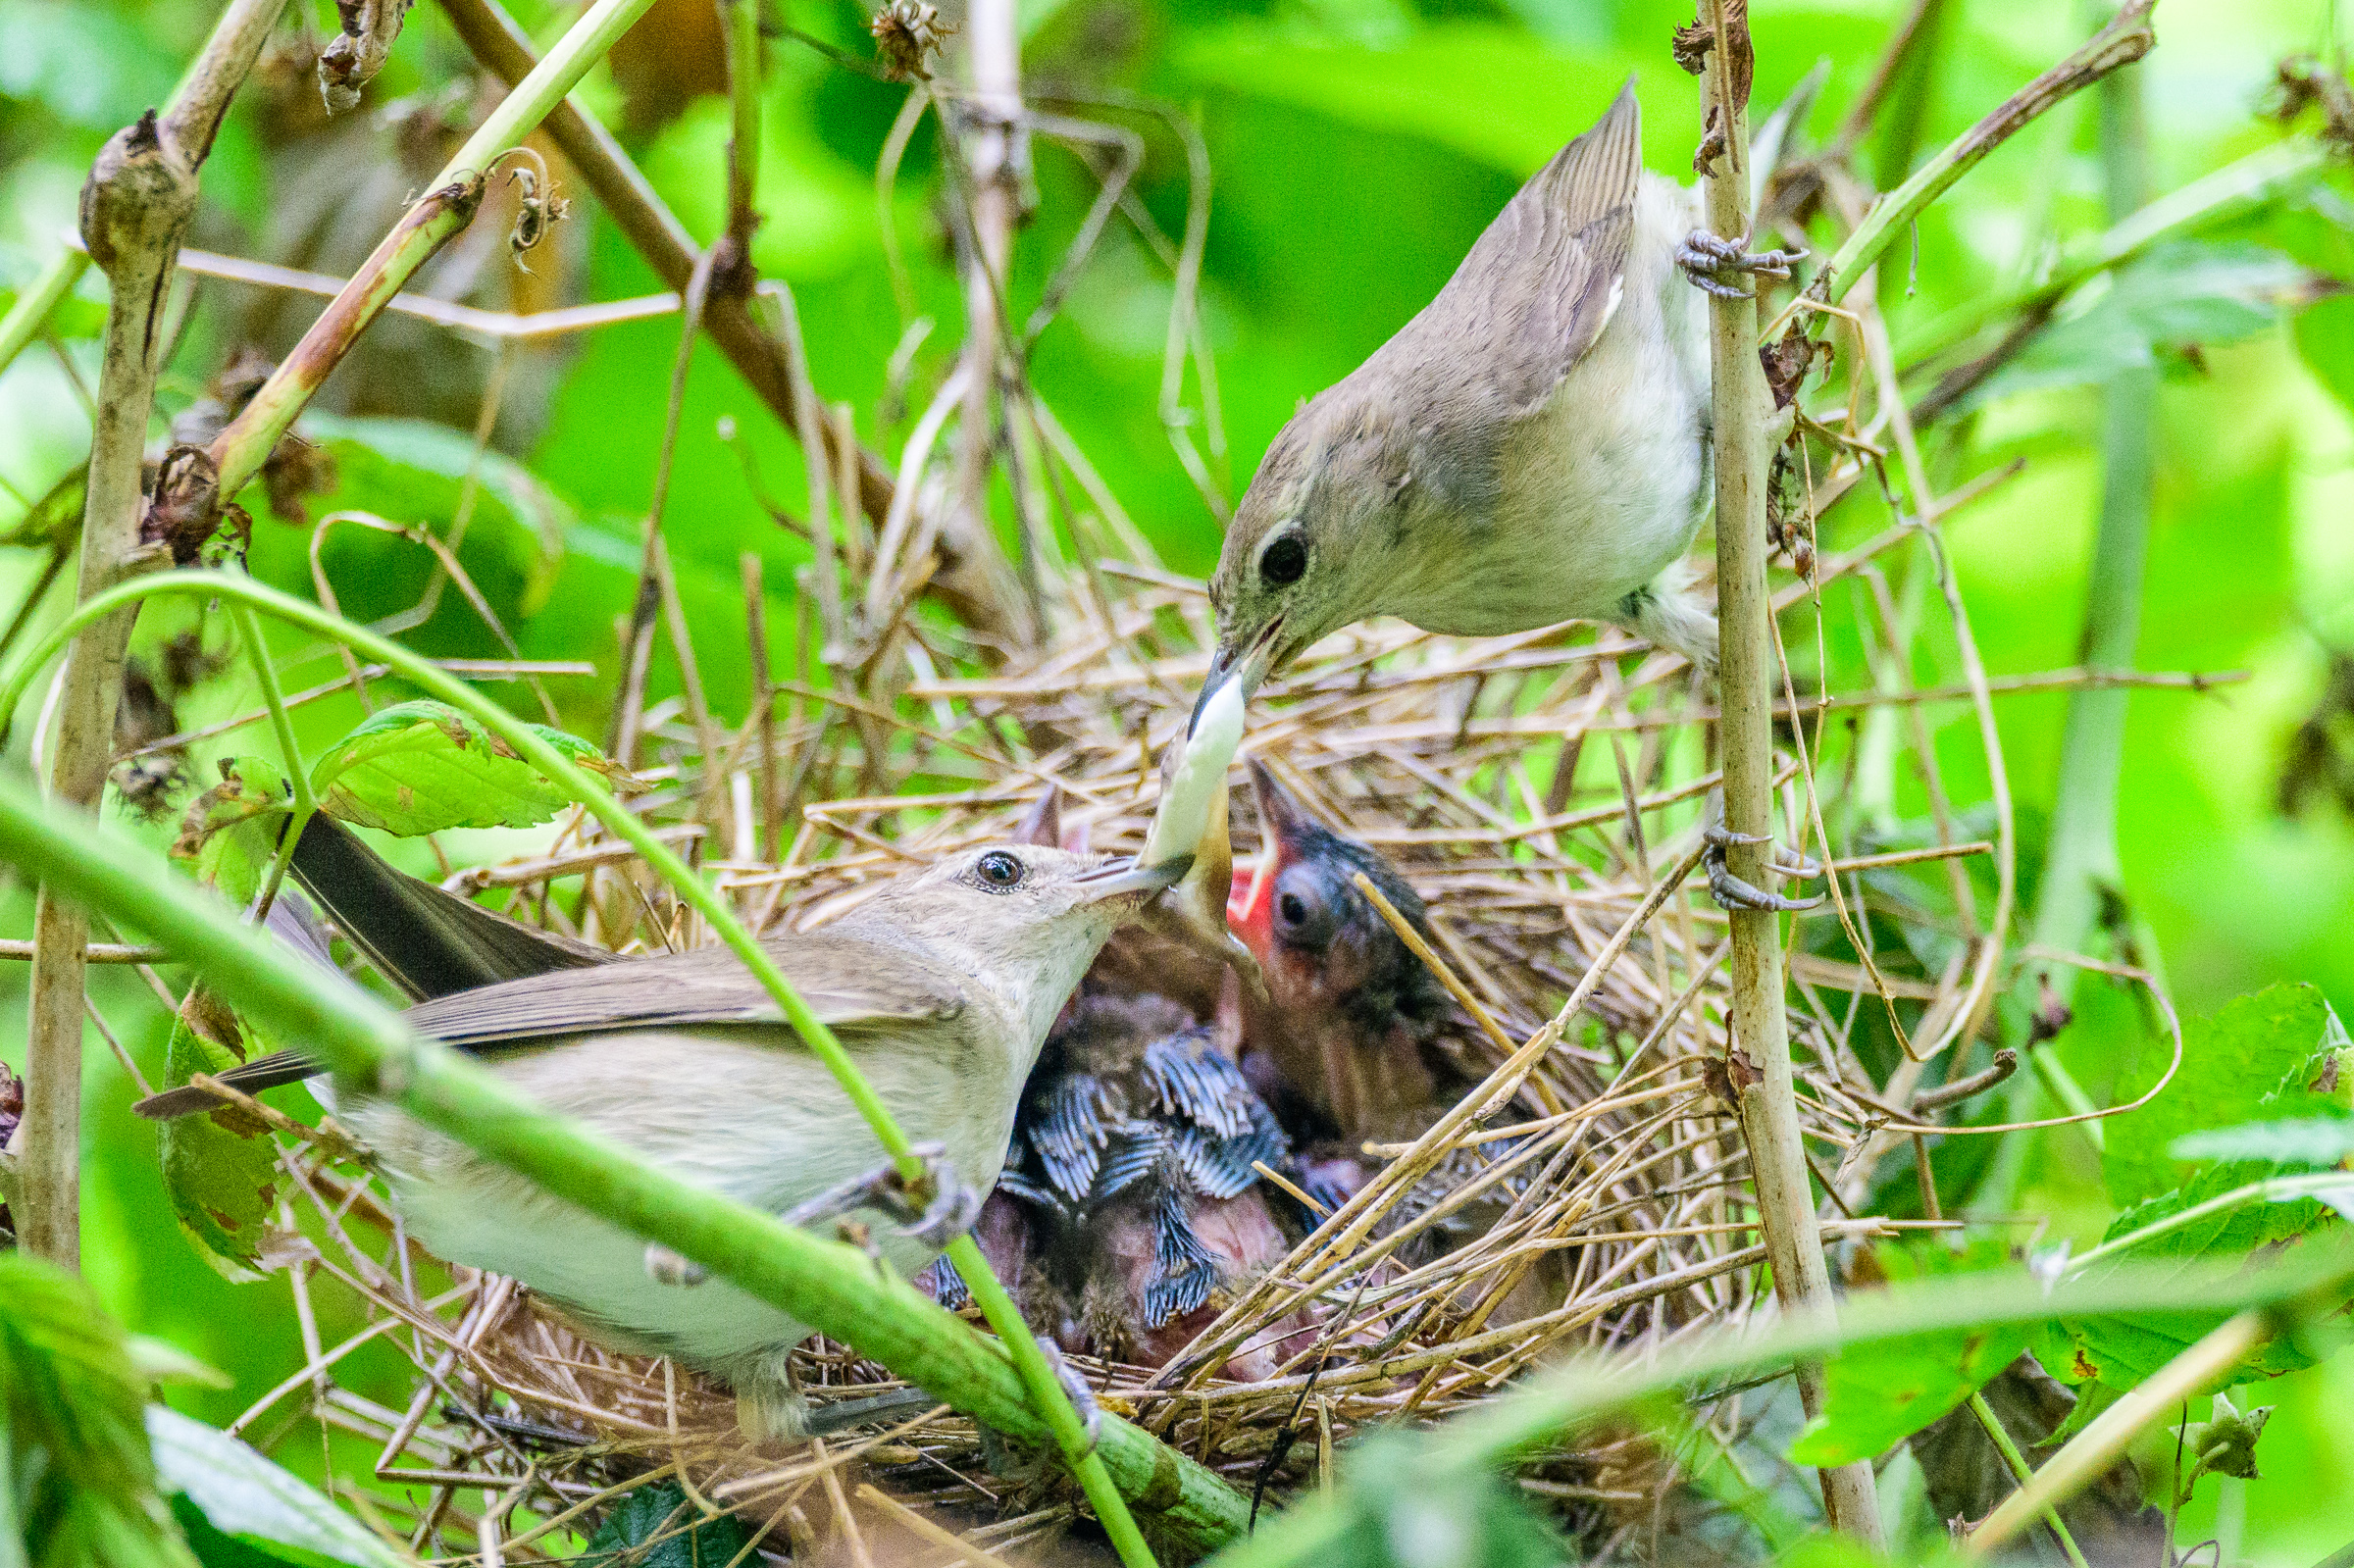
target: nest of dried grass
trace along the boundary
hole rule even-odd
[[[1446,1041],[1473,1087],[1418,1140],[1377,1148],[1381,1172],[1164,1369],[1080,1363],[1106,1401],[1252,1491],[1311,1484],[1352,1434],[1373,1424],[1439,1417],[1493,1395],[1538,1359],[1579,1348],[1661,1343],[1751,1312],[1763,1279],[1743,1140],[1726,1093],[1725,919],[1701,889],[1698,821],[1712,775],[1709,694],[1675,659],[1587,627],[1473,641],[1375,625],[1326,642],[1260,700],[1245,742],[1332,825],[1388,853],[1428,904],[1437,966],[1459,1000]],[[527,1557],[654,1474],[800,1546],[842,1531],[855,1559],[896,1529],[930,1561],[1060,1538],[1073,1507],[1048,1467],[995,1464],[971,1423],[940,1413],[848,1447],[752,1450],[738,1438],[728,1395],[662,1361],[605,1351],[508,1282],[441,1268],[405,1239],[365,1178],[309,1138],[286,1154],[320,1216],[318,1251],[289,1271],[306,1325],[322,1271],[360,1294],[371,1327],[419,1368],[407,1409],[385,1409],[336,1385],[337,1347],[325,1346],[239,1424],[262,1431],[308,1414],[378,1443],[377,1477],[411,1486],[416,1516],[396,1522],[423,1548]],[[1098,848],[1137,848],[1151,820],[1162,749],[1180,731],[1205,666],[1210,617],[1199,585],[1142,567],[1064,578],[1059,632],[1045,651],[969,680],[911,677],[958,653],[952,629],[900,622],[901,644],[855,667],[857,698],[786,685],[761,723],[722,737],[675,704],[645,714],[640,807],[675,838],[691,840],[745,915],[770,932],[821,921],[907,863],[1005,833],[1047,787]],[[1843,1030],[1875,990],[1932,1047],[1974,1012],[1989,943],[1964,942],[1937,978],[1902,959],[1876,971],[1799,954],[1793,977],[1817,1017],[1800,1100],[1825,1185],[1860,1199],[1888,1106],[1855,1063]],[[510,912],[615,947],[706,939],[658,884],[584,817],[541,856],[456,875],[452,886],[514,888]],[[1532,1464],[1522,1479],[1593,1543],[1649,1517],[1675,1467],[1630,1436]],[[1950,843],[1847,863],[1849,897],[1941,926],[1933,901],[1870,894],[1864,875],[1941,886],[1956,852]],[[1233,1346],[1263,1343],[1303,1305],[1323,1314],[1314,1343],[1255,1383],[1215,1375]],[[1142,972],[1207,1013],[1217,986],[1204,965],[1112,950],[1098,977],[1115,987]],[[811,1340],[799,1369],[814,1397],[889,1380],[840,1347]],[[1813,790],[1795,753],[1785,767],[1786,837],[1807,842]],[[1246,790],[1236,791],[1237,864],[1256,843]],[[1825,1226],[1832,1236],[1879,1232],[1883,1222],[1848,1217]],[[1430,1172],[1444,1165],[1449,1201],[1433,1202]],[[354,1239],[368,1217],[393,1244]],[[1886,538],[1825,570],[1866,563]]]

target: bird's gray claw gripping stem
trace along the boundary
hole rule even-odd
[[[809,1228],[866,1207],[880,1211],[900,1223],[902,1234],[938,1248],[969,1230],[978,1217],[984,1196],[962,1182],[947,1162],[945,1144],[928,1141],[909,1150],[923,1163],[922,1174],[912,1180],[901,1175],[896,1163],[888,1163],[819,1195],[782,1216],[786,1224],[798,1228]]]
[[[1759,888],[1731,873],[1726,865],[1725,850],[1733,844],[1771,844],[1770,836],[1737,834],[1714,824],[1702,830],[1706,848],[1703,855],[1711,895],[1721,908],[1776,912],[1800,912],[1821,904],[1821,895],[1804,899],[1794,899]],[[1821,864],[1803,856],[1787,860],[1776,855],[1769,860],[1774,872],[1800,880],[1822,876]]]
[[[1696,229],[1680,244],[1675,258],[1692,284],[1714,296],[1737,299],[1750,297],[1751,290],[1738,283],[1739,275],[1788,279],[1792,264],[1807,257],[1808,251],[1777,249],[1754,253],[1747,250],[1748,235],[1738,240],[1726,240],[1705,229]]]

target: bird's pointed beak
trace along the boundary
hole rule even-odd
[[[1292,846],[1305,829],[1315,825],[1315,819],[1299,797],[1283,785],[1271,769],[1255,755],[1247,760],[1260,823],[1267,840],[1276,848],[1278,866],[1289,861]]]
[[[1239,683],[1246,702],[1253,696],[1270,672],[1284,620],[1279,616],[1247,642],[1222,638],[1215,652],[1188,726],[1189,737],[1212,697],[1228,685]]]
[[[1123,858],[1080,875],[1073,883],[1080,891],[1082,902],[1091,904],[1130,895],[1151,895],[1177,884],[1192,867],[1195,857],[1188,852],[1157,865],[1144,866],[1132,858]]]

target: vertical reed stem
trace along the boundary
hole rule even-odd
[[[1725,826],[1734,834],[1764,838],[1771,834],[1773,655],[1766,576],[1766,421],[1770,402],[1757,349],[1760,321],[1755,297],[1711,297],[1713,443],[1718,569]],[[1778,1300],[1791,1317],[1829,1318],[1833,1309],[1796,1105],[1784,1004],[1784,973],[1777,915],[1736,908],[1730,914],[1733,1044],[1759,1073],[1742,1094],[1742,1125],[1750,1149],[1761,1223]],[[1723,143],[1704,182],[1708,225],[1720,237],[1745,241],[1749,233],[1746,94],[1751,54],[1744,0],[1706,0],[1702,14],[1715,35],[1703,75],[1703,106]],[[1863,1461],[1820,1472],[1826,1509],[1835,1528],[1876,1546],[1881,1533],[1871,1468]],[[1770,844],[1735,842],[1726,852],[1731,873],[1758,887],[1772,887]],[[1821,1365],[1803,1361],[1796,1369],[1801,1396],[1810,1417],[1822,1405]]]

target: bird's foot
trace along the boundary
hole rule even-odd
[[[682,1288],[699,1285],[707,1278],[707,1270],[670,1248],[657,1243],[648,1243],[643,1254],[646,1274],[658,1284]]]
[[[1703,860],[1712,896],[1720,908],[1777,912],[1796,912],[1811,909],[1823,902],[1821,895],[1804,899],[1794,899],[1760,888],[1733,874],[1727,866],[1725,852],[1731,845],[1772,845],[1770,835],[1736,834],[1716,822],[1703,829],[1704,849]],[[1821,864],[1802,855],[1787,859],[1776,853],[1767,856],[1770,869],[1782,876],[1805,880],[1822,876]]]
[[[879,1210],[899,1222],[901,1233],[937,1249],[971,1229],[981,1210],[984,1195],[961,1181],[946,1159],[945,1145],[936,1142],[916,1145],[910,1150],[923,1165],[917,1177],[906,1177],[893,1161],[823,1193],[784,1215],[785,1224],[810,1229],[828,1220],[843,1218],[861,1208]]]
[[[1747,249],[1748,235],[1736,240],[1727,240],[1706,229],[1695,229],[1679,246],[1675,257],[1691,283],[1712,295],[1731,299],[1752,298],[1752,290],[1736,280],[1742,275],[1788,279],[1792,264],[1807,257],[1805,249],[1751,252]]]
[[[1053,1340],[1041,1340],[1040,1345],[1056,1374],[1059,1382],[1080,1416],[1085,1434],[1087,1454],[1094,1452],[1100,1441],[1101,1426],[1101,1410],[1094,1391],[1077,1368],[1071,1365]]]

